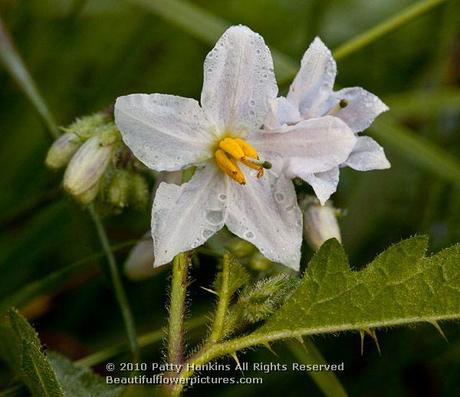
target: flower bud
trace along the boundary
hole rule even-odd
[[[154,260],[153,249],[153,242],[149,232],[144,236],[143,240],[136,244],[131,251],[125,264],[124,269],[125,274],[129,279],[137,281],[149,278],[154,275],[154,269],[153,264]]]
[[[239,239],[235,239],[230,243],[227,246],[228,249],[235,257],[240,258],[251,255],[255,252],[255,246],[250,243],[244,240],[237,238]]]
[[[253,270],[258,271],[265,271],[269,269],[271,265],[271,261],[258,252],[256,252],[252,257],[250,260],[249,265]]]
[[[83,140],[85,140],[89,138],[95,134],[97,130],[109,121],[109,116],[104,113],[96,113],[91,115],[79,118],[70,125],[63,130],[73,133],[78,136]]]
[[[113,152],[113,145],[103,146],[100,141],[99,136],[94,136],[89,139],[83,144],[72,158],[64,174],[64,188],[71,194],[77,196],[85,192],[96,184],[107,168]]]
[[[138,174],[132,174],[130,178],[130,201],[132,206],[138,209],[143,209],[148,205],[150,198],[149,188],[146,179],[142,175]]]
[[[129,197],[130,189],[130,178],[131,176],[128,171],[124,170],[116,170],[110,182],[108,189],[107,196],[108,202],[112,205],[116,207],[123,208],[128,206]]]
[[[70,160],[74,154],[82,144],[82,140],[76,135],[72,132],[66,132],[57,139],[51,146],[47,154],[45,162],[46,166],[52,169],[57,169],[62,168],[67,165]]]
[[[336,209],[328,202],[322,206],[316,198],[309,196],[301,204],[304,216],[304,237],[312,249],[316,251],[320,248],[323,243],[329,239],[334,238],[341,242],[341,234],[336,215]]]
[[[97,182],[95,184],[84,192],[78,195],[75,195],[74,198],[79,202],[84,205],[86,205],[90,203],[95,199],[99,192],[100,188],[100,184],[101,183]]]

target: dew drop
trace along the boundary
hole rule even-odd
[[[283,194],[281,193],[275,193],[275,200],[279,202],[282,202],[284,199],[285,198]]]
[[[225,201],[227,199],[227,195],[225,194],[219,194],[218,197],[220,201]]]
[[[250,232],[246,232],[245,235],[245,237],[249,239],[253,239],[254,238],[254,234],[253,233],[249,231]]]
[[[209,229],[204,229],[202,232],[202,234],[203,238],[208,239],[213,233],[213,231]]]
[[[214,225],[218,225],[222,222],[223,218],[223,212],[219,210],[211,210],[207,212],[206,217],[210,224]]]

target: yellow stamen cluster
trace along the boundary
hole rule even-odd
[[[264,168],[269,168],[267,164],[259,161],[259,157],[257,151],[251,145],[241,138],[233,138],[227,137],[219,141],[218,148],[215,152],[215,159],[217,164],[221,170],[237,182],[243,185],[246,183],[245,177],[238,165],[238,161],[253,169],[257,170],[257,177],[261,178],[264,172]]]

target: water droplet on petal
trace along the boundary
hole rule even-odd
[[[206,215],[206,218],[210,224],[215,225],[219,225],[223,220],[223,212],[220,210],[209,210]]]
[[[208,229],[204,229],[202,232],[202,234],[203,238],[208,239],[214,232],[212,230]]]
[[[249,239],[253,239],[254,238],[254,234],[253,233],[249,231],[250,232],[246,232],[245,235],[245,237]]]

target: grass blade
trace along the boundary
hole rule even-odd
[[[435,7],[445,2],[447,0],[423,0],[409,6],[400,12],[379,24],[349,40],[337,48],[333,51],[334,57],[338,60],[342,59],[370,44],[385,35],[388,34],[429,11]]]
[[[455,183],[460,184],[460,161],[455,157],[432,143],[428,140],[418,135],[408,128],[399,123],[388,115],[384,115],[376,120],[370,129],[371,135],[377,139],[384,146],[392,149],[397,152],[403,157],[419,167],[435,174],[444,179]]]
[[[44,100],[38,90],[33,80],[24,64],[13,43],[0,16],[0,61],[4,66],[12,78],[18,84],[43,120],[50,134],[53,138],[57,138],[60,135],[55,121]]]

